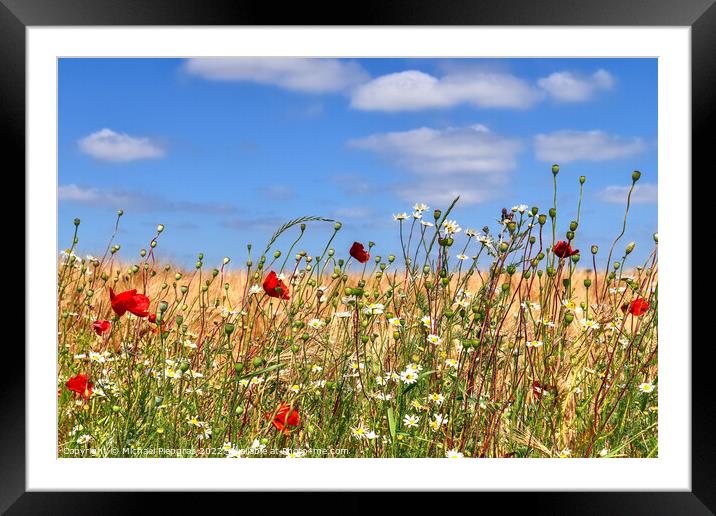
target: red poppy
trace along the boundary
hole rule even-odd
[[[148,319],[149,323],[156,324],[157,319],[157,315],[158,314],[154,313],[153,314],[149,314]],[[164,320],[163,319],[160,323],[160,328],[163,333],[166,329]],[[157,329],[154,328],[151,330],[157,333]]]
[[[367,252],[362,244],[358,242],[354,242],[350,249],[349,254],[354,258],[361,263],[366,263],[370,258],[370,254]]]
[[[300,417],[298,411],[295,409],[291,409],[290,405],[286,403],[283,403],[279,405],[271,424],[280,431],[287,435],[290,433],[288,427],[297,427],[300,423]],[[265,414],[266,419],[270,419],[272,414],[270,412]]]
[[[115,295],[113,290],[110,286],[110,299],[113,311],[120,317],[127,311],[139,317],[147,317],[149,314],[148,310],[150,302],[149,298],[142,294],[138,294],[136,289],[129,290]]]
[[[263,283],[264,290],[268,296],[288,300],[289,298],[289,290],[282,280],[281,281],[273,270],[266,277]]]
[[[88,377],[83,374],[79,374],[71,378],[66,382],[66,386],[68,390],[78,393],[84,397],[84,398],[89,399],[92,393],[93,383],[89,381]]]
[[[104,320],[97,320],[92,323],[92,327],[97,334],[98,335],[102,335],[110,331],[111,325],[110,321]]]
[[[636,298],[638,299],[633,300],[629,306],[629,312],[634,316],[639,316],[647,312],[650,306],[649,302],[641,298]]]
[[[565,258],[570,257],[579,253],[579,250],[573,250],[568,242],[564,241],[559,241],[554,245],[553,250],[554,254],[560,258]]]

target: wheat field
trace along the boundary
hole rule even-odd
[[[287,222],[243,263],[205,264],[200,254],[194,268],[182,269],[161,259],[162,224],[157,227],[138,256],[124,256],[113,235],[101,257],[80,256],[81,222],[75,220],[75,238],[58,262],[58,456],[63,457],[376,457],[497,458],[520,457],[656,457],[658,452],[657,353],[658,236],[644,263],[631,262],[632,245],[622,242],[630,205],[627,200],[624,228],[606,252],[579,240],[579,220],[561,221],[556,204],[546,211],[525,206],[504,210],[497,228],[464,229],[449,216],[455,204],[436,211],[418,203],[411,212],[394,216],[402,244],[393,254],[377,255],[372,242],[356,243],[348,249],[333,248],[334,237],[344,229],[338,221],[306,216]],[[332,225],[334,235],[315,255],[302,249],[301,238],[316,225]]]

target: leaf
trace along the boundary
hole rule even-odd
[[[392,407],[388,407],[387,413],[390,433],[392,438],[395,439],[396,433],[396,424],[394,415]]]
[[[243,376],[238,379],[240,380],[250,378],[259,375],[285,366],[287,364],[277,364],[270,366],[260,370]]]

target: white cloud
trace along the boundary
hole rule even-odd
[[[547,134],[539,134],[535,136],[534,141],[537,159],[542,161],[562,163],[581,160],[588,161],[603,161],[628,157],[638,154],[646,149],[646,145],[641,138],[634,138],[627,140],[615,135],[611,135],[599,130],[583,131],[563,130]]]
[[[579,102],[589,100],[598,91],[611,89],[614,85],[614,79],[608,71],[600,69],[589,76],[580,76],[566,71],[553,73],[547,77],[538,80],[538,86],[547,92],[554,100],[562,102]]]
[[[311,93],[322,93],[343,91],[369,79],[368,73],[356,62],[324,58],[248,58],[195,58],[187,60],[184,66],[185,71],[208,80],[223,81],[247,81],[273,85],[290,90]]]
[[[656,203],[658,199],[658,188],[656,184],[645,183],[643,184],[637,184],[634,188],[631,198],[631,203]],[[597,195],[603,201],[608,203],[625,204],[626,202],[630,186],[608,186]]]
[[[517,154],[521,148],[520,142],[497,135],[481,124],[462,128],[449,128],[441,130],[424,127],[403,132],[395,132],[374,134],[362,139],[350,140],[349,145],[356,148],[372,151],[387,156],[409,170],[423,174],[490,173],[508,171],[515,167]]]
[[[235,206],[227,204],[212,202],[202,202],[171,200],[159,196],[137,191],[130,191],[117,189],[107,190],[91,187],[82,187],[75,184],[68,184],[58,186],[58,198],[61,202],[65,202],[93,206],[129,209],[141,212],[186,212],[212,214],[220,214],[236,212]]]
[[[124,162],[145,159],[159,158],[165,155],[165,150],[157,143],[146,137],[133,137],[123,133],[117,133],[108,128],[104,128],[79,140],[79,148],[81,152],[103,161]]]
[[[395,186],[397,195],[409,202],[426,202],[444,206],[460,194],[462,204],[473,204],[485,201],[497,193],[506,182],[505,174],[516,167],[516,157],[522,147],[520,142],[494,133],[481,124],[459,128],[435,129],[424,127],[408,131],[376,134],[349,142],[350,146],[383,155],[411,173],[406,180]]]
[[[528,108],[540,99],[541,93],[525,81],[509,74],[492,72],[472,72],[454,73],[438,78],[417,70],[409,70],[379,77],[354,89],[351,98],[351,106],[357,109],[394,112],[399,111],[414,111],[431,108],[447,108],[463,103],[485,108]]]

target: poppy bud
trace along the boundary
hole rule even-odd
[[[196,270],[197,269],[200,269],[202,266],[203,265],[201,261],[197,261],[195,265]]]
[[[508,230],[512,233],[514,232],[516,228],[516,224],[514,221],[510,221],[507,225]]]
[[[641,172],[637,170],[634,170],[632,174],[632,181],[635,183],[639,180],[641,176]]]
[[[118,210],[117,213],[118,217],[119,217],[123,216],[124,212],[122,209]]]
[[[555,269],[552,267],[547,267],[546,271],[548,276],[551,277],[553,277],[556,273]]]
[[[502,242],[499,246],[499,251],[501,252],[505,252],[507,251],[509,247],[507,243],[506,242]]]
[[[597,245],[592,245],[591,247],[591,251],[593,255],[595,255],[597,254],[599,249]]]
[[[342,223],[340,222],[335,222],[334,225],[334,229],[335,231],[339,231],[341,229],[342,225]]]
[[[552,168],[552,172],[555,177],[558,173],[560,168],[558,164],[553,164]]]
[[[395,261],[395,256],[392,254],[388,256],[388,259],[389,263],[393,263],[394,259]]]
[[[147,253],[146,249],[141,249],[140,251],[140,255],[141,257],[145,257]]]
[[[571,282],[569,278],[565,278],[562,280],[563,286],[566,289],[570,288]]]
[[[533,206],[531,209],[531,214],[534,216],[538,214],[539,208],[537,206]]]
[[[571,241],[572,240],[574,239],[575,235],[574,231],[567,231],[566,234],[567,239]]]
[[[244,364],[242,363],[236,363],[234,367],[234,368],[237,374],[242,372],[244,368]]]
[[[530,238],[528,240],[530,244],[535,244],[536,240],[536,237],[532,236],[530,236]]]
[[[544,225],[545,224],[547,219],[545,214],[540,214],[538,218],[538,222],[540,225]]]
[[[592,280],[588,278],[584,280],[584,285],[587,289],[588,288],[592,285]]]
[[[531,276],[531,271],[527,270],[529,271],[525,271],[523,275],[524,279],[529,279]]]
[[[75,218],[74,220],[74,224],[75,226],[79,226],[80,224],[80,220],[79,218]]]
[[[580,184],[584,184],[586,181],[586,177],[584,176],[580,176],[579,180]]]
[[[567,312],[564,317],[564,320],[566,324],[570,324],[574,319],[574,315],[570,312]]]
[[[550,208],[548,212],[550,217],[553,219],[556,217],[556,209],[554,208]]]
[[[181,290],[182,294],[186,294],[188,290],[188,287],[183,285],[183,286],[180,287],[180,292]]]
[[[260,357],[255,357],[252,361],[253,366],[256,367],[260,367],[264,364],[264,360]]]
[[[572,262],[576,264],[580,260],[580,256],[579,254],[575,254],[571,256],[571,258]]]
[[[634,243],[636,242],[630,242],[627,246],[625,250],[625,252],[627,255],[631,253],[634,249],[636,244]]]
[[[163,232],[164,228],[164,225],[162,224],[158,224],[157,228],[157,233],[159,233]]]
[[[618,270],[619,269],[621,265],[620,262],[617,261],[616,263],[615,261],[613,266],[615,270]]]
[[[569,227],[570,231],[576,231],[577,227],[578,227],[578,223],[575,221],[571,221]]]
[[[507,272],[509,275],[513,275],[516,271],[516,267],[514,264],[510,264],[507,268]]]

